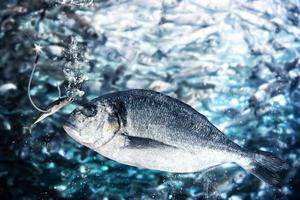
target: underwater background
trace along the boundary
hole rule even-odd
[[[131,0],[101,1],[89,0],[0,0],[0,7],[0,199],[176,199],[228,199],[232,200],[253,199],[300,199],[300,66],[299,62],[300,44],[300,0],[224,0],[220,1],[206,0]],[[284,184],[279,188],[270,187],[234,164],[226,164],[214,169],[198,173],[182,174],[169,173],[127,166],[105,158],[73,140],[62,128],[62,122],[74,108],[98,96],[108,93],[133,88],[141,88],[155,90],[179,99],[190,105],[203,114],[231,139],[240,145],[253,150],[258,149],[271,152],[286,161],[291,167],[283,176]],[[38,66],[34,74],[30,93],[34,102],[42,109],[58,98],[58,85],[63,96],[77,95],[76,101],[46,119],[34,127],[31,134],[25,127],[30,125],[38,113],[27,98],[27,86],[35,60]]]

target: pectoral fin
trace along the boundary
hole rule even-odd
[[[147,138],[138,137],[132,136],[130,136],[125,133],[122,134],[125,138],[126,143],[124,147],[127,148],[141,149],[154,148],[174,148],[176,149],[177,147],[166,144],[162,142]]]

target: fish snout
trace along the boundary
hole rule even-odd
[[[72,137],[76,139],[77,137],[77,140],[80,135],[78,129],[78,127],[71,122],[70,121],[66,121],[63,126],[64,130]]]

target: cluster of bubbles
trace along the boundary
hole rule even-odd
[[[82,52],[81,48],[83,48],[78,45],[78,41],[73,37],[71,37],[69,42],[64,50],[64,56],[66,60],[65,67],[64,65],[63,72],[68,82],[68,84],[66,88],[68,97],[69,96],[80,96],[84,95],[84,91],[83,91],[79,89],[81,85],[87,78],[84,73],[81,69],[84,67],[82,67],[83,63],[79,61],[83,59],[84,55]]]

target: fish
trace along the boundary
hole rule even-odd
[[[24,127],[30,130],[29,131],[31,134],[32,130],[32,129],[35,125],[43,120],[49,116],[55,113],[59,110],[73,101],[74,101],[74,97],[70,97],[66,96],[58,99],[49,104],[46,108],[46,111],[48,112],[39,112],[39,113],[32,124],[30,126]]]
[[[17,86],[15,84],[11,83],[7,83],[0,85],[0,95],[2,95],[11,90],[16,90],[17,88]]]
[[[226,163],[234,163],[240,166],[263,181],[271,185],[276,186],[280,185],[282,180],[280,174],[281,171],[288,168],[288,165],[282,160],[272,155],[271,153],[262,151],[252,151],[242,147],[232,141],[209,121],[206,117],[190,106],[179,100],[155,91],[140,89],[133,89],[106,94],[96,98],[77,108],[69,115],[63,126],[64,129],[68,135],[81,144],[95,151],[105,157],[127,165],[143,168],[176,173],[188,173],[197,172],[219,166]]]

